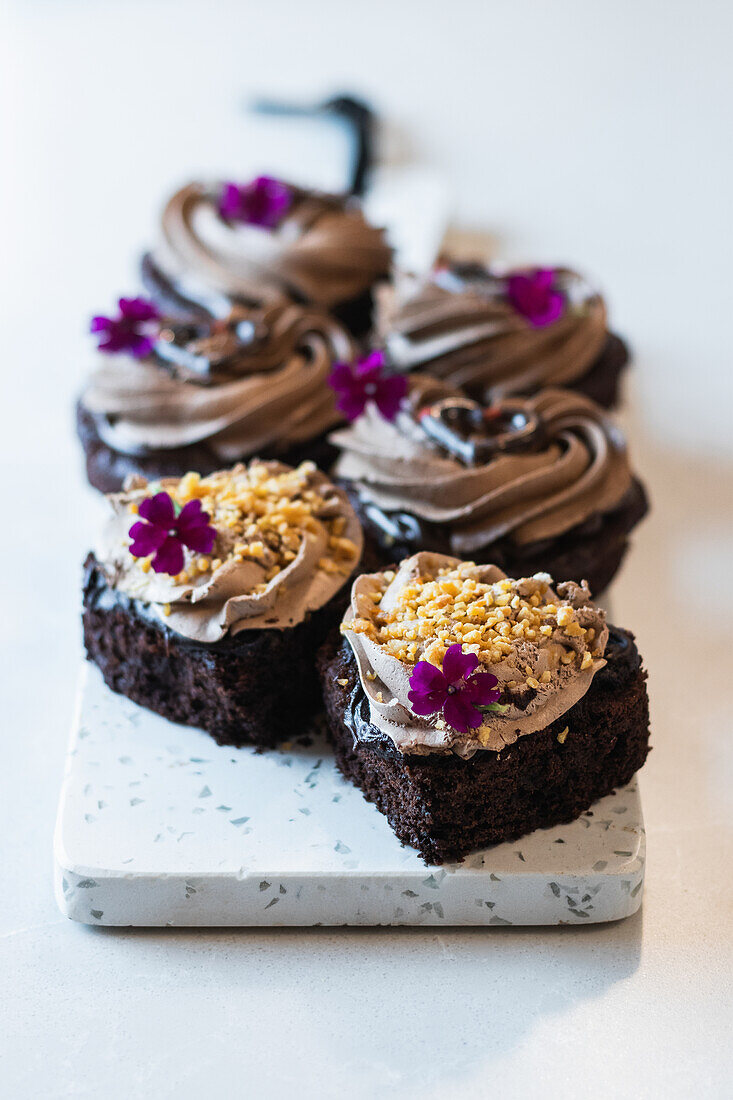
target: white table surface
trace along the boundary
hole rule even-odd
[[[730,209],[733,176],[730,145],[732,8],[721,3],[553,3],[416,2],[56,3],[6,1],[0,10],[1,149],[0,262],[3,565],[2,698],[4,749],[0,805],[4,886],[0,908],[2,1093],[13,1097],[378,1096],[723,1097],[731,1088],[731,791],[733,784],[730,653],[733,460],[730,306],[733,296]],[[150,235],[157,199],[196,168],[243,174],[260,167],[336,185],[341,146],[335,133],[255,122],[237,111],[254,90],[328,92],[347,83],[375,97],[392,121],[391,156],[413,156],[454,176],[456,222],[484,230],[505,257],[570,260],[602,275],[617,326],[632,338],[638,354],[631,396],[634,459],[649,483],[655,503],[616,589],[617,618],[635,630],[650,670],[655,748],[641,779],[649,847],[642,912],[614,926],[549,930],[116,931],[79,927],[59,916],[52,894],[51,839],[79,651],[78,570],[97,510],[82,483],[69,406],[88,359],[84,323],[134,285],[134,254]]]

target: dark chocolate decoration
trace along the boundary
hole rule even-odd
[[[537,450],[545,440],[543,421],[529,403],[518,399],[509,399],[485,407],[467,398],[448,398],[419,410],[419,421],[426,434],[441,447],[466,465],[474,466],[485,463],[498,454]]]
[[[263,326],[249,320],[234,316],[226,320],[216,319],[166,323],[161,329],[155,344],[155,355],[178,375],[204,384],[213,381],[222,374],[239,375],[247,373],[247,359],[251,352],[262,340],[265,334]]]
[[[348,94],[340,94],[318,104],[306,104],[267,99],[258,99],[251,106],[258,113],[296,117],[301,116],[309,117],[321,115],[329,115],[345,123],[350,133],[352,149],[349,177],[346,192],[361,198],[367,189],[374,159],[376,120],[373,110],[366,101]]]
[[[386,513],[377,506],[367,502],[364,507],[368,520],[376,526],[390,543],[409,544],[421,541],[422,525],[417,518],[404,512],[396,513]]]

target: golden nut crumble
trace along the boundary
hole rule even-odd
[[[314,487],[312,475],[317,471],[314,462],[303,462],[297,468],[275,473],[262,463],[242,465],[204,477],[194,472],[187,473],[176,484],[166,486],[166,490],[178,506],[182,507],[190,501],[198,499],[217,531],[215,554],[211,558],[195,554],[187,563],[186,568],[176,579],[178,583],[185,583],[215,572],[227,563],[254,560],[265,570],[265,580],[253,588],[255,593],[263,592],[271,581],[296,558],[306,532],[316,532],[325,527],[328,554],[319,560],[318,567],[325,572],[348,575],[355,566],[358,548],[344,533],[347,520],[336,512],[343,506],[337,496],[329,494],[330,485]],[[150,558],[138,559],[139,566],[144,573],[150,569]],[[137,512],[138,504],[129,504],[130,512]],[[158,487],[149,485],[151,495]]]
[[[509,578],[490,583],[479,581],[472,574],[476,566],[468,561],[455,568],[442,568],[435,577],[419,576],[399,591],[392,610],[382,611],[380,604],[383,592],[394,577],[391,571],[380,575],[383,590],[372,595],[373,611],[369,617],[357,617],[342,624],[342,629],[365,635],[401,662],[410,665],[424,659],[439,667],[449,646],[459,643],[465,652],[474,652],[484,666],[504,661],[519,643],[527,642],[545,646],[552,637],[558,651],[557,661],[564,665],[577,660],[583,670],[591,665],[593,656],[588,648],[582,655],[576,651],[580,643],[589,644],[595,636],[595,630],[581,626],[575,607],[545,600],[553,580],[546,574],[515,580]],[[537,680],[527,664],[525,680],[509,682],[506,687],[539,689],[550,681],[552,675],[546,669]]]

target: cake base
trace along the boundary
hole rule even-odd
[[[634,913],[641,904],[646,842],[636,781],[601,801],[572,824],[535,832],[521,840],[475,853],[463,863],[429,871],[415,852],[400,846],[384,817],[339,775],[322,736],[314,732],[310,746],[289,745],[268,754],[218,747],[200,730],[174,725],[108,690],[96,668],[85,664],[70,744],[55,836],[56,892],[62,914],[91,925],[137,926],[484,925],[579,925],[620,919]]]
[[[557,721],[497,752],[478,752],[467,761],[453,754],[404,755],[370,722],[369,707],[359,679],[356,661],[348,641],[335,632],[318,655],[328,722],[338,767],[386,817],[400,841],[417,849],[428,865],[463,859],[478,848],[522,837],[535,830],[575,820],[598,800],[630,782],[649,754],[649,713],[645,674],[631,634],[612,627],[606,651],[607,664],[597,673],[587,693]]]
[[[234,460],[225,462],[205,442],[163,451],[152,451],[144,454],[132,455],[116,451],[102,440],[94,418],[79,400],[76,407],[76,422],[77,434],[84,450],[87,479],[92,486],[103,493],[120,492],[127,476],[140,475],[150,481],[168,477],[180,477],[191,470],[205,476],[235,464]],[[319,469],[326,471],[332,466],[338,453],[323,435],[288,449],[263,448],[256,457],[265,460],[276,460],[296,468],[302,461],[313,461]],[[251,454],[243,454],[238,461],[247,462],[256,456]]]
[[[291,628],[246,630],[211,644],[198,643],[174,632],[147,614],[141,604],[109,586],[93,553],[85,561],[82,614],[84,642],[88,657],[98,666],[110,688],[173,721],[203,727],[219,744],[246,745],[268,748],[305,730],[322,703],[314,663],[315,652],[328,633],[340,621],[348,599],[349,583],[345,577],[343,587],[328,603]]]
[[[635,478],[628,493],[613,512],[592,517],[584,524],[554,539],[518,547],[509,537],[472,551],[470,558],[477,563],[495,564],[512,577],[531,576],[538,572],[548,572],[556,583],[571,580],[586,579],[595,598],[604,592],[618,571],[629,546],[631,532],[647,513],[649,506],[644,485]],[[457,553],[450,544],[450,530],[433,523],[421,521],[411,514],[387,514],[363,500],[348,482],[341,480],[339,484],[345,489],[363,527],[365,536],[365,554],[377,569],[388,567],[421,550],[427,550],[450,555]]]

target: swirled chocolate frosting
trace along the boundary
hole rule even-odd
[[[132,455],[177,448],[205,441],[224,464],[255,454],[267,448],[280,451],[318,437],[340,421],[327,379],[334,361],[352,357],[351,340],[336,322],[317,310],[281,301],[260,309],[237,307],[231,320],[234,327],[248,326],[252,338],[227,365],[201,376],[176,360],[164,359],[157,353],[141,361],[124,354],[101,355],[82,395],[82,405],[93,415],[101,439],[116,452]]]
[[[363,501],[372,503],[385,513],[407,513],[446,529],[452,551],[461,557],[509,536],[518,546],[562,535],[594,515],[614,510],[629,489],[632,480],[623,437],[592,401],[572,391],[547,389],[521,403],[542,428],[523,450],[497,451],[491,458],[468,464],[437,443],[420,422],[425,409],[442,400],[467,401],[443,382],[413,374],[408,398],[394,422],[385,421],[371,405],[355,423],[330,435],[330,440],[342,450],[333,474],[351,485]]]
[[[100,535],[94,551],[107,580],[114,589],[141,602],[157,621],[189,639],[209,644],[248,629],[274,629],[291,627],[302,621],[308,613],[322,607],[339,591],[358,562],[362,545],[361,527],[345,495],[309,462],[295,469],[276,462],[244,464],[201,478],[195,473],[151,483],[140,477],[131,478],[124,492],[107,497],[112,511]],[[163,490],[180,506],[199,499],[217,533],[212,553],[206,557],[186,550],[184,569],[177,577],[154,571],[149,560],[131,556],[129,530],[141,501]]]
[[[205,301],[218,293],[230,299],[259,302],[283,294],[327,307],[359,296],[390,273],[391,253],[383,231],[368,224],[357,202],[340,197],[290,187],[294,200],[281,223],[272,229],[229,221],[218,211],[222,184],[193,182],[176,192],[163,210],[160,240],[153,253],[153,260],[179,292],[195,301]]]
[[[606,308],[602,297],[577,274],[564,268],[556,271],[557,284],[565,299],[564,311],[556,321],[537,328],[514,309],[507,296],[507,276],[476,265],[440,269],[425,279],[405,278],[399,287],[382,289],[377,327],[378,336],[398,370],[420,370],[447,381],[473,395],[486,399],[507,394],[530,393],[544,386],[564,386],[585,375],[599,355],[607,339]]]
[[[604,613],[591,602],[587,588],[569,581],[553,590],[550,577],[544,574],[512,581],[495,565],[477,565],[440,554],[421,552],[403,561],[399,570],[359,576],[352,585],[351,602],[341,626],[357,661],[362,690],[368,701],[370,723],[403,753],[423,754],[452,752],[466,758],[481,750],[500,751],[521,737],[545,728],[564,714],[587,692],[596,673],[606,664],[603,656],[608,636]],[[439,713],[427,716],[414,713],[409,696],[411,675],[417,663],[424,660],[440,668],[447,648],[457,643],[477,656],[480,670],[496,676],[503,701],[501,711],[486,712],[480,725],[463,733],[452,728]]]

